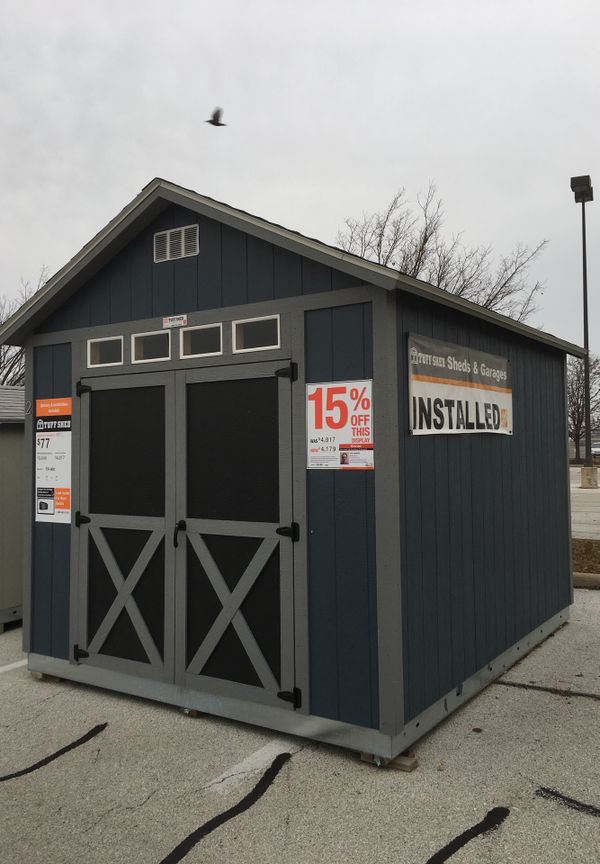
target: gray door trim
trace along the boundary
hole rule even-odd
[[[91,521],[72,531],[77,534],[79,550],[77,565],[77,643],[91,654],[79,662],[116,671],[128,672],[160,680],[172,680],[174,672],[174,559],[172,546],[169,539],[173,524],[175,470],[174,416],[175,412],[174,372],[164,371],[103,378],[82,379],[82,383],[91,385],[93,391],[163,386],[165,402],[165,517],[122,516],[115,514],[96,514],[89,512],[89,460],[90,404],[89,393],[84,392],[79,399],[80,457],[78,505]],[[165,616],[163,661],[131,594],[149,561],[164,537],[164,602]],[[117,595],[101,627],[104,638],[100,640],[98,632],[90,642],[88,631],[88,557],[90,536],[92,536],[117,590]],[[151,662],[147,664],[97,653],[110,629],[107,625],[109,614],[113,624],[124,607]],[[123,576],[100,529],[113,527],[145,530],[151,533],[130,574]],[[139,568],[145,560],[144,568]]]
[[[186,461],[186,388],[187,384],[268,377],[273,377],[282,364],[282,360],[272,362],[248,363],[202,369],[187,369],[177,373],[177,415],[176,448],[178,455],[176,487],[177,500],[176,519],[185,519],[189,541],[202,563],[221,602],[227,604],[213,624],[205,651],[201,647],[192,660],[192,669],[186,662],[186,592],[187,544],[181,542],[176,552],[176,683],[220,695],[227,695],[294,710],[290,704],[277,699],[277,690],[291,690],[295,685],[294,614],[294,568],[292,543],[290,539],[278,536],[275,529],[281,524],[290,524],[292,520],[291,409],[291,380],[282,377],[278,378],[280,446],[279,451],[280,523],[259,523],[187,518]],[[275,549],[279,545],[280,562],[281,682],[276,681],[271,670],[244,619],[239,606],[251,585],[261,572],[256,567],[262,560],[261,569]],[[223,630],[231,620],[263,685],[263,689],[194,673],[208,659],[207,652],[219,630]],[[230,593],[201,537],[201,533],[264,538],[236,589]],[[219,629],[212,632],[219,622]]]

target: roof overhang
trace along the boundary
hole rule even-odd
[[[464,299],[424,282],[318,241],[159,178],[154,178],[139,194],[8,320],[0,328],[0,344],[22,345],[28,334],[80,287],[169,205],[178,205],[273,244],[356,277],[366,283],[387,290],[398,290],[422,297],[579,357],[584,357],[584,350],[580,347]]]

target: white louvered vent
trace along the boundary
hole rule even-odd
[[[154,263],[165,261],[175,260],[184,257],[194,256],[199,254],[199,226],[196,224],[157,233],[154,236]]]

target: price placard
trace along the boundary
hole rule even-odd
[[[332,382],[307,385],[307,468],[312,469],[349,470],[374,470],[373,408],[372,403],[372,380],[360,381]]]
[[[70,397],[56,399],[44,399],[36,401],[36,415],[35,436],[36,440],[35,461],[36,476],[35,491],[35,518],[37,522],[69,523],[71,518],[71,437],[72,401]]]

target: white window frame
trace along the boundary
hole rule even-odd
[[[87,368],[102,368],[112,366],[122,366],[124,363],[124,340],[122,335],[118,336],[113,336],[87,339]],[[111,341],[116,341],[119,340],[121,344],[121,360],[107,363],[91,363],[91,345],[95,343]]]
[[[131,363],[134,364],[159,363],[171,360],[172,349],[171,330],[169,329],[162,329],[162,330],[133,333],[131,335]],[[168,355],[159,358],[135,359],[135,339],[140,337],[156,335],[164,335],[167,334],[169,348]]]
[[[219,322],[210,324],[186,327],[180,329],[180,338],[179,343],[180,359],[189,359],[206,357],[219,356],[223,356],[223,324]],[[211,352],[195,354],[184,354],[184,334],[187,332],[206,329],[216,329],[217,327],[219,330],[221,350],[216,352]]]
[[[232,351],[234,354],[247,353],[280,349],[281,345],[281,323],[279,314],[244,319],[240,319],[232,321]],[[251,348],[238,348],[236,341],[236,333],[237,325],[267,320],[275,320],[277,321],[277,345],[272,345],[262,346]]]
[[[186,257],[194,257],[199,255],[199,223],[195,223],[188,225],[175,228],[154,232],[153,239],[153,259],[154,263],[163,263],[170,261],[179,260]],[[185,254],[184,250],[185,246],[184,241],[184,236],[186,229],[195,228],[197,252]],[[181,246],[182,254],[177,256],[170,256],[170,235],[176,232],[181,232]],[[166,257],[157,260],[156,255],[156,236],[166,234]]]

